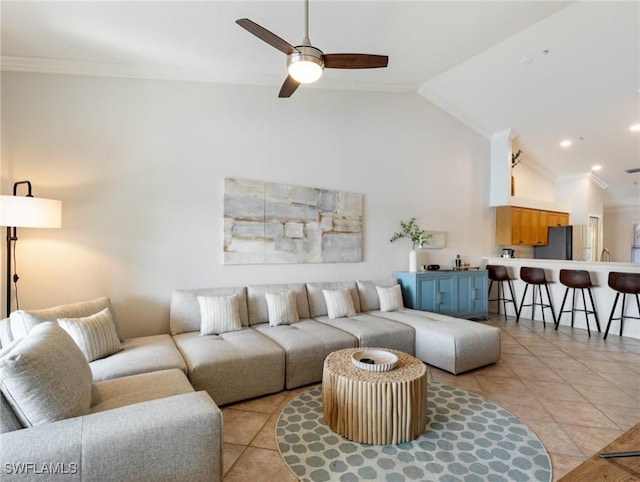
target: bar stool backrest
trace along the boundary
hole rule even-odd
[[[608,283],[610,288],[619,292],[629,294],[640,294],[640,273],[609,272]]]
[[[506,266],[502,265],[487,265],[486,268],[488,272],[488,276],[490,280],[497,281],[506,281],[510,280],[510,278]]]
[[[564,285],[570,288],[584,288],[584,289],[592,287],[589,272],[585,270],[561,269],[559,276],[560,282]]]
[[[520,278],[525,282],[531,284],[546,284],[546,279],[544,270],[542,268],[532,267],[521,267],[520,272]]]

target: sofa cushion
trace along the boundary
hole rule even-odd
[[[233,294],[224,296],[196,296],[200,307],[201,322],[200,327],[200,335],[206,335],[220,334],[228,332],[236,331],[242,328],[239,312],[238,295]]]
[[[366,312],[380,309],[380,302],[378,293],[376,287],[390,287],[398,284],[397,280],[393,278],[384,278],[386,279],[374,280],[359,280],[356,282],[360,303],[361,312]]]
[[[322,290],[327,308],[327,312],[330,319],[352,316],[356,314],[353,300],[348,289],[342,290]]]
[[[9,404],[4,396],[0,390],[0,433],[5,433],[13,431],[22,429],[24,427]]]
[[[129,405],[195,391],[182,371],[174,369],[129,376],[98,382],[93,385],[91,407],[89,412],[93,413],[113,409]]]
[[[362,313],[355,316],[335,319],[331,319],[328,317],[317,317],[316,320],[322,322],[351,334],[358,339],[359,346],[364,347],[383,347],[398,350],[413,355],[415,352],[415,330],[411,327],[404,324],[377,316],[372,316],[368,313]]]
[[[320,382],[322,378],[323,364],[324,360],[331,352],[345,348],[357,347],[357,341],[355,337],[343,331],[314,320],[302,320],[294,324],[272,327],[264,323],[251,327],[274,341],[284,350],[286,357],[286,388],[291,389],[305,385]]]
[[[310,317],[314,318],[323,316],[327,316],[328,312],[326,302],[322,290],[340,290],[345,289],[349,290],[353,300],[353,304],[356,312],[360,312],[360,302],[356,285],[356,283],[352,281],[348,281],[344,282],[315,282],[306,284],[309,303]]]
[[[380,302],[380,310],[383,312],[397,311],[404,307],[402,293],[400,285],[395,285],[390,287],[376,287]]]
[[[187,364],[189,380],[196,390],[206,390],[214,401],[219,405],[281,391],[284,387],[285,355],[282,349],[274,342],[251,328],[244,329],[219,335],[201,336],[196,332],[184,333],[173,337]]]
[[[62,305],[40,310],[21,310],[15,311],[10,315],[12,330],[14,334],[14,339],[20,338],[28,333],[35,325],[45,321],[56,322],[60,318],[80,318],[89,316],[99,312],[105,308],[109,309],[114,324],[120,341],[124,341],[117,316],[110,299],[107,297],[100,297],[92,300]]]
[[[58,323],[73,339],[79,347],[89,362],[105,357],[122,350],[118,336],[108,308],[106,308],[101,311],[91,316],[80,318],[58,318]]]
[[[160,334],[133,338],[125,340],[121,345],[123,350],[103,359],[96,360],[90,363],[94,382],[109,379],[149,372],[176,368],[186,373],[186,364],[170,335]]]
[[[0,389],[18,418],[25,427],[29,427],[86,414],[90,407],[91,400],[92,378],[88,363],[80,349],[69,335],[61,327],[49,322],[45,322],[33,327],[29,335],[18,342],[0,359]]]
[[[200,331],[201,319],[200,307],[196,296],[222,296],[236,294],[239,296],[238,301],[240,318],[242,326],[249,326],[247,313],[246,290],[244,287],[232,287],[230,288],[216,288],[185,290],[175,290],[172,294],[170,308],[170,333],[173,335],[190,332]]]
[[[287,291],[285,292],[273,293],[269,292],[265,293],[269,316],[269,325],[273,327],[285,324],[295,323],[299,321],[297,309],[295,293],[291,291]]]
[[[247,296],[248,318],[250,326],[268,322],[269,318],[268,306],[266,300],[265,294],[269,292],[273,293],[291,291],[295,292],[296,302],[296,306],[299,319],[306,319],[310,318],[306,286],[302,283],[293,283],[291,284],[277,284],[251,285],[247,287]]]

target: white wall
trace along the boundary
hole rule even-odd
[[[640,205],[635,207],[620,208],[605,210],[604,215],[604,226],[603,247],[610,251],[611,261],[618,262],[630,262],[632,242],[632,229],[634,223],[640,223]]]
[[[420,252],[419,264],[434,263],[449,265],[457,253],[473,265],[495,251],[492,214],[488,206],[489,142],[418,95],[405,93],[345,92],[307,88],[287,100],[277,98],[277,88],[14,73],[2,73],[2,193],[9,193],[13,181],[30,179],[35,195],[63,201],[63,228],[59,230],[20,230],[17,250],[21,308],[39,308],[108,294],[113,299],[127,336],[165,332],[168,328],[168,307],[172,289],[313,280],[364,279],[387,277],[408,267],[409,242],[388,243],[392,233],[399,229],[399,221],[415,215],[424,228],[447,231],[447,248]],[[364,193],[364,262],[343,264],[222,266],[223,178],[234,177],[350,191]]]

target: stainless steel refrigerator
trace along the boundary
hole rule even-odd
[[[540,259],[576,260],[584,262],[589,247],[587,244],[589,239],[587,231],[587,226],[561,226],[557,227],[548,227],[548,244],[544,246],[538,246],[534,247],[534,259]]]

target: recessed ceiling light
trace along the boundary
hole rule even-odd
[[[640,124],[635,124],[631,126],[630,127],[630,131],[635,132],[640,132]]]
[[[560,142],[560,146],[564,147],[568,147],[571,146],[572,143],[571,140],[564,140]]]
[[[597,164],[595,165],[593,165],[591,169],[593,170],[591,171],[598,171],[602,170],[602,166]]]

